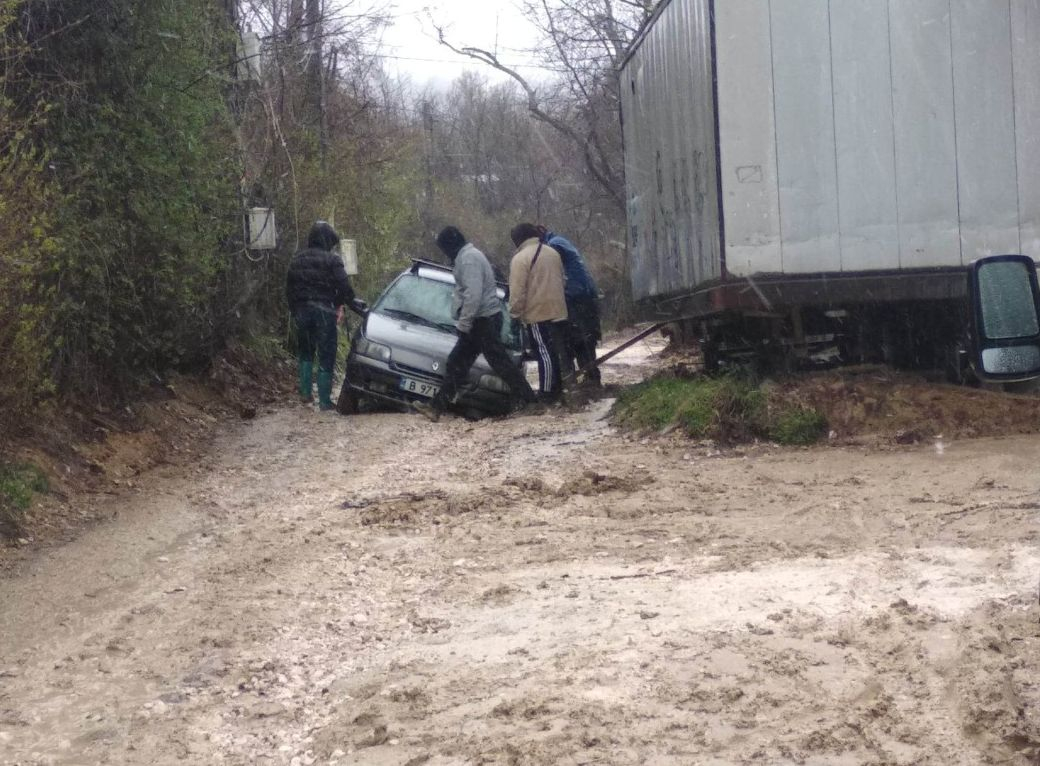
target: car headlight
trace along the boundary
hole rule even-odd
[[[391,361],[391,349],[387,346],[370,341],[363,337],[358,339],[355,345],[355,349],[358,354],[387,362]]]
[[[500,378],[494,375],[487,374],[481,376],[479,380],[479,386],[483,388],[502,393],[508,393],[509,389],[506,383]]]

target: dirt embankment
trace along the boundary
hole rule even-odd
[[[1040,395],[1036,392],[1019,394],[1006,392],[995,386],[975,388],[937,382],[918,373],[902,372],[878,365],[866,365],[780,377],[763,382],[762,387],[771,406],[778,408],[798,407],[819,412],[827,421],[829,442],[833,444],[906,445],[945,439],[992,437],[1040,433]],[[688,379],[702,375],[699,355],[670,347],[664,350],[659,375]]]
[[[894,440],[901,444],[917,443],[941,438],[958,439],[1040,433],[1040,396],[1033,394],[1016,394],[990,389],[982,389],[932,382],[917,374],[897,372],[883,367],[861,367],[800,376],[771,384],[772,394],[788,401],[817,409],[826,417],[834,438],[842,442],[873,442]]]

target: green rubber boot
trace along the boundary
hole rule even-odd
[[[331,399],[333,372],[319,368],[317,379],[319,409],[323,411],[333,410],[335,407]]]
[[[302,402],[309,403],[313,401],[312,386],[313,362],[303,360],[299,360],[298,365],[298,385],[299,395]]]

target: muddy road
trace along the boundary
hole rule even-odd
[[[206,465],[153,473],[133,497],[112,500],[109,520],[71,544],[34,556],[0,582],[0,764],[364,764],[393,766],[503,764],[1034,764],[1040,756],[1040,629],[1037,606],[1040,437],[969,441],[888,449],[845,448],[717,450],[668,438],[640,439],[614,433],[605,420],[608,401],[578,412],[473,423],[388,413],[339,418],[291,407],[242,425],[218,440]],[[648,369],[637,349],[606,371],[608,380],[638,376]]]

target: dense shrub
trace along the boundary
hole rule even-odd
[[[228,244],[240,231],[235,144],[219,78],[199,77],[227,56],[229,36],[214,3],[203,0],[71,0],[61,3],[0,0],[0,77],[4,102],[0,107],[0,315],[0,342],[15,353],[0,363],[0,402],[8,417],[54,386],[83,392],[122,386],[145,373],[209,354],[221,327],[220,277]]]
[[[27,465],[8,465],[0,463],[0,537],[12,537],[18,534],[24,513],[29,507],[34,493],[47,491],[49,486],[46,476],[35,466]]]
[[[234,142],[222,89],[214,78],[198,78],[228,51],[227,25],[219,23],[216,5],[205,0],[159,0],[145,4],[123,0],[78,0],[54,2],[7,3],[2,76],[7,102],[0,138],[6,148],[4,174],[14,171],[21,184],[0,187],[0,205],[8,209],[46,211],[46,220],[6,216],[0,239],[5,306],[19,306],[6,331],[19,339],[31,327],[35,371],[45,359],[49,381],[68,390],[94,390],[103,385],[118,386],[148,370],[159,370],[205,352],[218,323],[217,275],[223,267],[222,246],[239,228]],[[41,378],[15,369],[30,394],[39,394]]]

